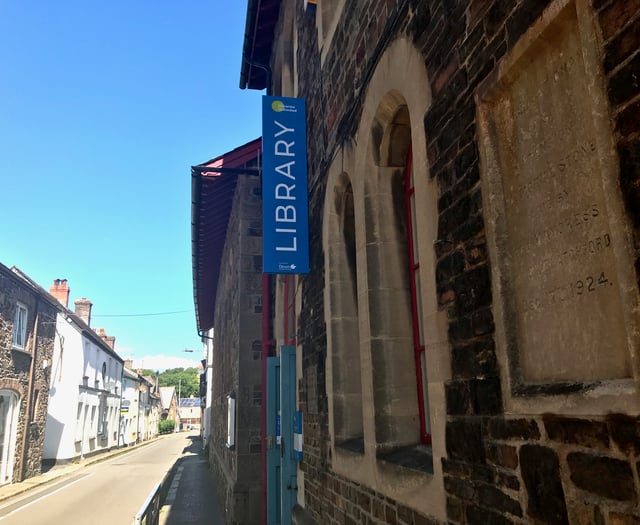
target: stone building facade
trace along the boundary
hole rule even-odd
[[[215,479],[219,499],[224,505],[227,523],[251,525],[261,523],[262,482],[261,473],[262,442],[261,438],[262,376],[261,346],[262,314],[262,241],[260,180],[256,172],[262,142],[258,139],[194,168],[193,179],[193,203],[194,281],[198,328],[213,335],[212,347],[207,360],[207,369],[212,371],[206,387],[211,391],[206,395],[211,425],[207,432],[207,443],[209,463]]]
[[[10,269],[0,264],[0,484],[22,481],[40,473],[48,403],[48,384],[54,344],[57,309],[57,301],[16,268]]]
[[[613,524],[640,523],[640,403],[638,289],[640,227],[640,2],[633,0],[401,0],[359,2],[322,0],[315,2],[249,1],[241,87],[306,99],[311,272],[296,278],[297,405],[303,416],[303,460],[299,465],[293,523],[342,524],[522,523]],[[276,285],[273,338],[283,345],[283,286]]]

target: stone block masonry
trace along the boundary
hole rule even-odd
[[[35,286],[19,273],[0,265],[0,390],[3,402],[9,404],[9,399],[15,396],[18,414],[15,429],[10,420],[2,421],[3,433],[6,439],[1,460],[13,466],[0,483],[21,481],[39,474],[41,470],[42,453],[49,395],[49,374],[53,352],[57,311],[56,307],[57,301],[43,290]],[[17,304],[26,309],[25,343],[22,349],[13,346],[13,335]],[[10,450],[14,451],[13,458],[6,453]]]
[[[327,344],[324,303],[323,219],[328,167],[338,151],[364,139],[356,136],[368,84],[385,50],[398,38],[408,38],[421,54],[428,74],[432,101],[421,122],[425,132],[429,176],[438,186],[438,240],[435,247],[438,309],[447,315],[452,379],[445,384],[446,457],[442,462],[448,523],[640,523],[639,495],[640,421],[635,411],[591,416],[535,409],[546,397],[579,390],[585,386],[567,375],[556,391],[536,392],[536,381],[548,371],[538,369],[534,341],[529,364],[534,387],[513,393],[504,378],[496,327],[497,320],[492,265],[499,264],[487,245],[488,205],[482,191],[481,146],[479,142],[476,93],[550,6],[563,4],[546,0],[411,0],[405,1],[345,2],[330,47],[321,52],[315,20],[297,11],[297,59],[299,96],[307,99],[310,245],[311,271],[303,280],[298,339],[302,352],[302,376],[299,381],[299,407],[304,413],[304,500],[306,512],[319,523],[332,525],[351,523],[412,525],[437,522],[375,490],[336,474],[332,468],[329,404],[325,371]],[[595,21],[596,52],[603,75],[603,91],[609,112],[613,150],[602,153],[614,157],[625,217],[629,219],[636,285],[640,268],[640,0],[576,0],[575,5],[588,11]],[[534,405],[533,413],[506,410],[512,398]],[[614,374],[627,374],[625,355],[620,354]],[[523,272],[531,260],[522,256]],[[557,348],[551,344],[546,349],[552,356]]]

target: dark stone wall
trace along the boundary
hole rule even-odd
[[[218,496],[225,507],[227,524],[260,524],[261,449],[260,445],[261,367],[260,353],[255,353],[252,343],[261,339],[261,252],[262,232],[259,219],[261,212],[260,184],[258,177],[241,175],[238,179],[223,252],[216,304],[212,361],[212,382],[211,433],[209,447],[209,462],[215,477]],[[227,397],[230,393],[236,400],[236,417],[235,446],[231,448],[226,447],[227,431]]]
[[[3,266],[0,270],[0,389],[13,391],[18,395],[19,409],[14,461],[13,482],[19,481],[40,474],[49,395],[48,385],[54,346],[56,316],[57,312],[54,299],[27,283]],[[13,330],[16,306],[18,302],[28,308],[25,351],[12,350]],[[28,408],[28,398],[31,389],[31,406]],[[48,364],[48,368],[43,367],[45,359]]]
[[[346,1],[329,53],[321,66],[315,20],[303,12],[301,1],[297,11],[299,96],[307,100],[310,244],[311,272],[302,278],[302,310],[299,318],[298,341],[302,349],[303,375],[299,384],[300,409],[304,412],[304,436],[305,510],[320,523],[383,523],[414,524],[431,522],[382,495],[335,476],[330,469],[327,397],[325,390],[326,333],[323,306],[324,273],[321,232],[327,168],[337,148],[351,143],[358,125],[367,84],[385,48],[398,36],[408,37],[423,55],[434,102],[424,116],[430,174],[438,183],[439,238],[451,241],[436,245],[438,306],[448,314],[453,379],[446,386],[447,419],[446,436],[448,458],[443,461],[449,523],[636,523],[640,520],[638,474],[640,423],[637,414],[578,419],[551,415],[536,417],[505,416],[494,336],[491,276],[484,226],[474,100],[474,91],[550,3],[546,0],[384,0],[367,2]],[[594,0],[593,7],[602,41],[601,52],[626,209],[634,226],[636,269],[640,269],[640,0]]]

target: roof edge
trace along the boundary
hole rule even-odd
[[[244,35],[240,76],[240,80],[239,85],[240,89],[246,89],[249,83],[250,69],[250,63],[252,59],[253,28],[255,27],[255,20],[257,17],[257,11],[260,0],[247,0],[247,10]]]
[[[270,90],[271,74],[269,65],[275,36],[274,29],[277,22],[280,10],[281,0],[248,0],[242,56],[240,80],[239,84],[241,89]]]

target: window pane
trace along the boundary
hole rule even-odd
[[[411,159],[411,168],[409,172],[409,176],[408,180],[409,184],[409,187],[413,189],[414,187],[414,176],[413,163],[413,159]]]
[[[17,305],[15,318],[14,320],[13,341],[13,345],[20,348],[24,348],[25,344],[26,332],[26,317],[27,313],[26,308],[20,305]]]
[[[417,234],[416,213],[415,196],[415,192],[413,192],[410,197],[410,203],[411,225],[412,232],[413,254],[413,264],[418,264],[418,243]]]
[[[419,268],[414,271],[414,279],[416,291],[415,304],[416,302],[416,317],[417,317],[414,321],[418,326],[419,342],[420,346],[424,346],[424,341],[425,339],[423,329],[423,311],[422,302],[421,285],[420,270]]]
[[[422,378],[422,391],[424,406],[425,418],[425,430],[427,434],[431,434],[430,426],[429,409],[429,405],[427,385],[428,385],[427,376],[426,360],[424,351],[422,351],[420,357],[421,368]]]
[[[77,408],[77,415],[75,433],[75,441],[80,441],[82,438],[82,433],[83,421],[82,417],[83,413],[83,403],[79,401]]]

